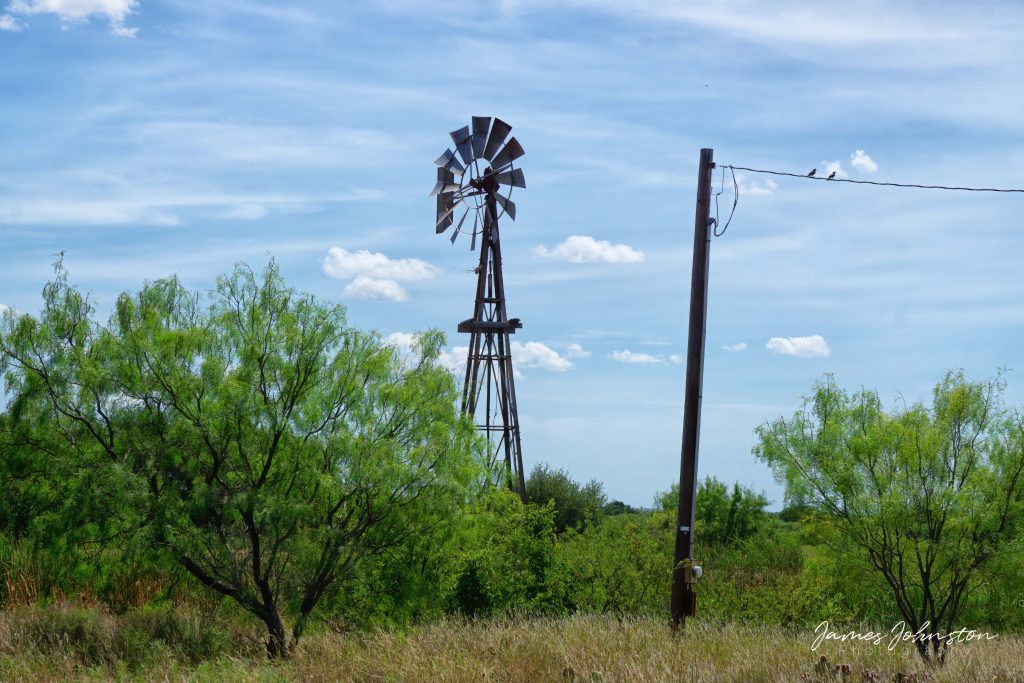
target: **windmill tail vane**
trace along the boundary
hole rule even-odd
[[[470,250],[480,247],[473,317],[458,323],[458,332],[470,334],[462,399],[462,411],[471,416],[490,443],[489,464],[492,469],[502,460],[511,487],[525,499],[525,488],[520,431],[512,362],[510,336],[522,327],[521,320],[507,316],[502,266],[499,223],[506,216],[515,221],[517,208],[511,197],[513,189],[526,187],[523,171],[514,164],[525,152],[515,137],[508,138],[512,127],[498,118],[473,116],[471,124],[450,133],[455,149],[448,148],[436,159],[437,179],[430,196],[436,196],[436,234],[442,234],[452,227],[450,240],[454,244],[460,234],[470,234]]]

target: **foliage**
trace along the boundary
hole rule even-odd
[[[612,500],[604,505],[602,509],[602,514],[607,517],[625,514],[633,514],[641,511],[619,500]]]
[[[526,481],[526,498],[528,502],[540,505],[553,504],[555,512],[555,525],[557,532],[561,533],[568,529],[581,529],[597,522],[600,518],[607,500],[601,483],[595,480],[582,484],[576,482],[563,470],[555,470],[545,464],[536,464]]]
[[[347,327],[342,309],[286,288],[273,261],[259,278],[244,265],[222,278],[207,299],[185,289],[175,277],[150,283],[135,295],[121,294],[108,324],[93,322],[93,302],[68,284],[63,269],[44,289],[44,306],[39,318],[7,316],[0,344],[0,362],[12,400],[4,436],[34,454],[50,482],[59,482],[58,526],[71,545],[107,547],[119,541],[172,559],[207,587],[235,601],[266,623],[270,656],[288,653],[283,614],[293,613],[292,642],[297,641],[320,598],[343,583],[361,558],[388,552],[412,537],[439,533],[472,492],[471,482],[481,478],[474,454],[476,435],[456,409],[453,377],[433,362],[442,341],[438,333],[422,335],[419,361],[408,367],[379,337]]]
[[[714,546],[741,541],[753,535],[765,520],[768,501],[764,495],[735,483],[730,495],[726,484],[713,477],[707,477],[698,483],[696,502],[697,542],[705,546]],[[673,484],[669,490],[658,494],[655,500],[658,509],[675,513],[679,503],[679,484]]]
[[[671,580],[671,538],[672,521],[666,513],[651,514],[624,514],[606,519],[603,523],[580,532],[569,531],[557,546],[555,568],[549,581],[551,592],[562,596],[561,603],[567,612],[611,612],[621,616],[641,614],[658,615],[664,611]]]
[[[850,394],[838,388],[831,376],[818,383],[813,394],[791,420],[780,419],[759,428],[755,454],[769,464],[786,485],[788,498],[810,503],[833,520],[844,542],[859,548],[869,564],[884,579],[900,615],[914,633],[921,629],[932,635],[951,632],[988,567],[992,567],[1019,536],[1024,515],[1024,424],[1017,413],[1006,409],[1001,400],[1004,384],[1000,378],[985,382],[969,382],[961,372],[950,372],[934,389],[931,407],[917,404],[886,412],[876,392],[865,390]],[[921,657],[943,662],[947,640],[916,641]]]
[[[494,488],[485,493],[479,501],[477,510],[471,517],[463,539],[464,550],[457,559],[458,571],[452,598],[453,608],[466,615],[496,614],[517,611],[545,611],[550,605],[548,586],[548,573],[554,558],[556,538],[554,505],[550,503],[542,506],[522,503],[519,497],[503,488]]]

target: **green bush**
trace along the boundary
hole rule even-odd
[[[548,611],[553,607],[547,584],[548,571],[554,560],[556,543],[555,512],[553,503],[541,506],[522,503],[517,496],[503,489],[492,489],[482,496],[477,511],[467,519],[468,527],[462,540],[463,548],[457,559],[456,581],[450,603],[454,610],[467,615],[495,614],[516,611]]]
[[[525,481],[527,502],[542,506],[552,502],[555,512],[554,522],[557,533],[561,533],[569,529],[581,529],[597,523],[601,518],[607,500],[601,483],[595,480],[582,484],[573,480],[564,470],[555,470],[544,464],[537,464]]]

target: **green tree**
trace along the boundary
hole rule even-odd
[[[919,403],[886,412],[876,392],[864,390],[851,394],[838,388],[831,376],[822,380],[792,419],[779,419],[759,427],[755,454],[770,465],[786,488],[789,501],[807,502],[834,521],[844,541],[860,549],[871,568],[883,577],[907,628],[933,637],[914,641],[924,660],[943,663],[948,642],[936,637],[952,632],[971,592],[977,588],[984,570],[1019,536],[1024,508],[1024,424],[1019,413],[1004,407],[1002,378],[981,382],[968,381],[961,372],[950,372],[935,386],[930,407]]]
[[[64,526],[78,541],[105,544],[128,537],[171,558],[205,586],[235,601],[266,623],[270,657],[287,656],[325,592],[342,588],[350,570],[362,558],[386,552],[414,536],[438,533],[467,501],[472,481],[482,480],[475,431],[456,411],[454,379],[434,362],[443,339],[438,332],[421,336],[419,360],[407,362],[377,336],[347,327],[343,309],[286,287],[273,261],[259,277],[244,265],[222,278],[207,296],[186,290],[175,277],[146,284],[137,294],[121,294],[108,324],[93,322],[94,304],[68,283],[62,267],[44,290],[44,306],[38,318],[6,316],[0,342],[0,362],[11,398],[9,417],[20,444],[33,450],[62,490]],[[291,617],[291,641],[284,624]]]
[[[604,505],[602,511],[604,516],[608,517],[626,514],[634,514],[641,511],[619,500],[612,500]]]
[[[602,484],[597,479],[584,484],[574,481],[566,471],[553,469],[545,464],[536,464],[525,483],[527,502],[543,506],[553,501],[555,512],[555,529],[560,533],[570,528],[580,529],[599,520],[602,514],[606,499]]]
[[[726,484],[709,475],[698,483],[696,502],[697,540],[704,546],[713,546],[740,541],[752,536],[765,519],[765,510],[769,502],[764,495],[734,483],[731,495]],[[679,495],[678,484],[673,484],[669,490],[658,494],[655,500],[658,509],[675,513],[678,507]]]

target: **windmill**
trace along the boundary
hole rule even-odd
[[[458,332],[470,334],[462,401],[462,412],[472,416],[490,443],[489,464],[492,468],[502,458],[512,488],[524,498],[525,490],[520,433],[509,336],[522,327],[519,318],[507,318],[499,234],[499,220],[505,216],[515,220],[516,208],[510,197],[514,188],[525,188],[524,174],[513,163],[525,153],[515,137],[508,138],[512,127],[498,118],[472,116],[472,124],[450,133],[456,152],[448,148],[437,160],[437,181],[430,195],[437,198],[436,233],[440,234],[452,227],[451,243],[461,234],[469,235],[471,251],[480,245],[475,302],[472,317],[459,323]]]

